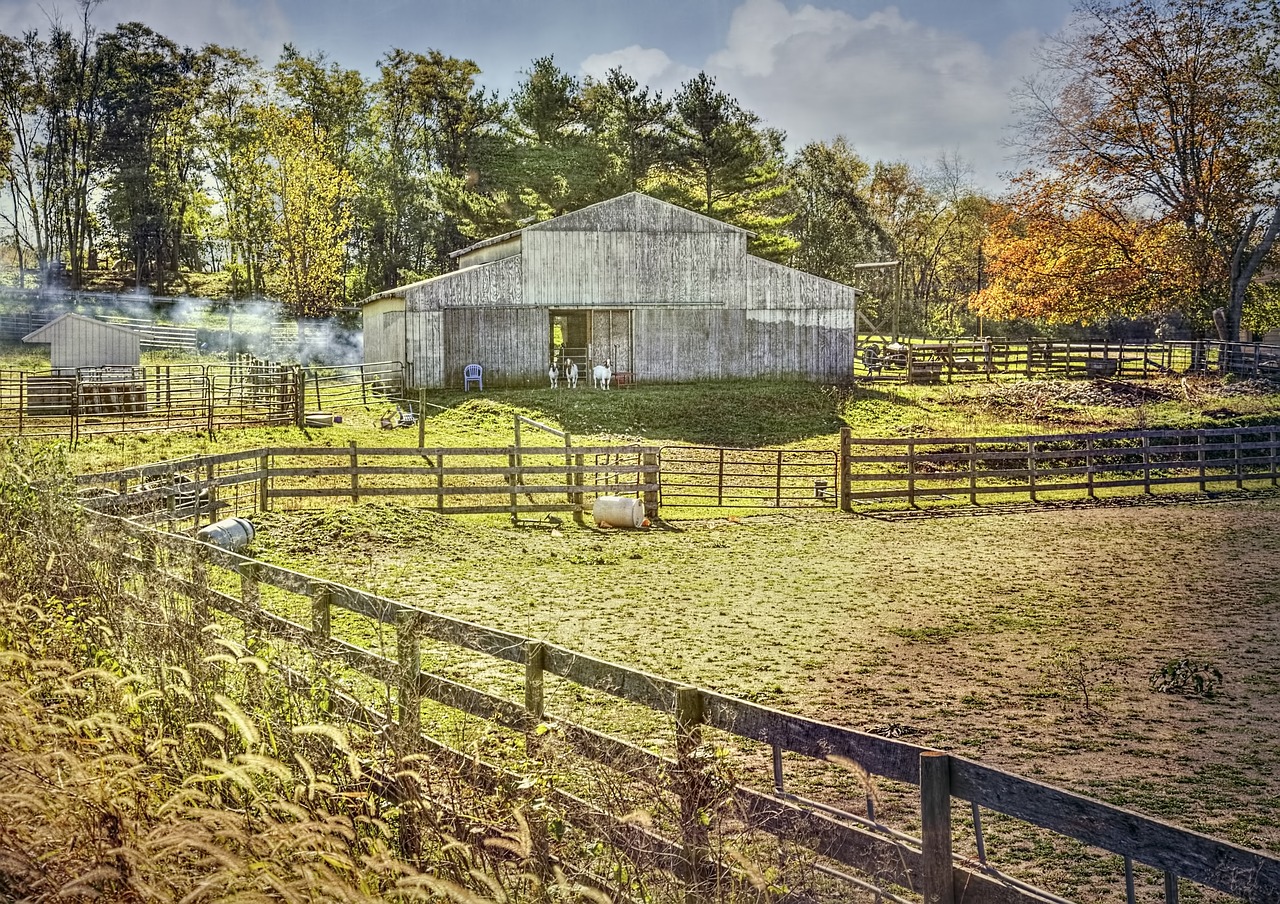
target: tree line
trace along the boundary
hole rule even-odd
[[[753,253],[868,290],[862,309],[868,320],[909,332],[952,332],[973,327],[973,315],[1080,323],[1155,318],[1184,329],[1229,331],[1276,326],[1278,305],[1264,275],[1280,222],[1276,0],[1080,0],[1076,24],[1044,46],[1040,74],[1020,93],[1020,137],[1026,167],[997,199],[973,189],[962,161],[942,156],[931,168],[863,159],[845,136],[808,144],[788,155],[784,137],[701,72],[665,96],[616,68],[599,79],[571,75],[548,56],[531,61],[507,97],[484,87],[477,64],[436,50],[389,49],[369,76],[287,45],[270,66],[233,47],[185,48],[136,21],[99,34],[91,21],[92,1],[82,0],[77,25],[0,38],[0,134],[1,242],[12,271],[85,289],[109,277],[162,295],[191,290],[192,274],[215,274],[200,291],[219,297],[273,296],[301,316],[326,316],[363,296],[451,270],[452,253],[472,243],[636,189],[751,230]]]
[[[782,132],[770,127],[701,72],[666,97],[616,68],[599,80],[569,75],[550,56],[533,60],[505,98],[483,86],[476,63],[438,51],[389,50],[371,77],[287,45],[271,66],[235,49],[212,45],[186,49],[139,22],[96,34],[86,7],[77,27],[0,38],[0,153],[6,252],[18,273],[55,271],[71,288],[89,287],[108,268],[123,284],[164,294],[186,289],[183,274],[215,270],[224,275],[214,294],[279,297],[297,314],[320,317],[371,293],[448,271],[452,252],[489,237],[636,189],[751,230],[753,252],[845,283],[857,279],[856,264],[905,257],[916,294],[950,313],[975,283],[976,244],[983,208],[955,166],[924,171],[901,163],[865,162],[844,138],[808,145],[788,158]]]

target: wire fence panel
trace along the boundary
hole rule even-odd
[[[660,451],[661,505],[679,507],[795,508],[834,507],[837,501],[837,453],[833,450],[757,450],[716,447],[666,446]]]

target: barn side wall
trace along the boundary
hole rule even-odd
[[[365,362],[405,361],[406,344],[405,321],[405,299],[398,297],[377,300],[365,305],[362,311],[363,329],[363,357]]]
[[[45,339],[50,342],[50,363],[53,370],[72,370],[83,367],[114,366],[138,366],[140,362],[140,338],[138,334],[77,318],[68,318],[53,326]]]
[[[545,309],[507,307],[503,308],[455,308],[443,312],[443,353],[445,365],[444,386],[462,387],[462,367],[471,362],[482,365],[485,388],[539,386],[546,384],[549,361],[549,319]]]

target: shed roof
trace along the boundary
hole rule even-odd
[[[79,322],[107,331],[115,331],[127,334],[131,336],[138,336],[137,331],[126,326],[101,321],[76,313],[67,313],[36,329],[22,338],[22,342],[33,343],[46,343],[50,342],[69,325]]]

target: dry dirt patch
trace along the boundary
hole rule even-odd
[[[604,658],[842,724],[901,736],[1078,790],[1251,846],[1280,852],[1280,586],[1280,500],[1209,504],[1074,507],[988,517],[884,521],[830,514],[706,520],[648,532],[515,528],[493,522],[453,522],[410,508],[363,506],[336,512],[264,516],[259,550],[268,558],[452,615],[545,639]],[[1213,663],[1223,674],[1222,692],[1210,698],[1156,692],[1149,678],[1163,664],[1186,657]]]

